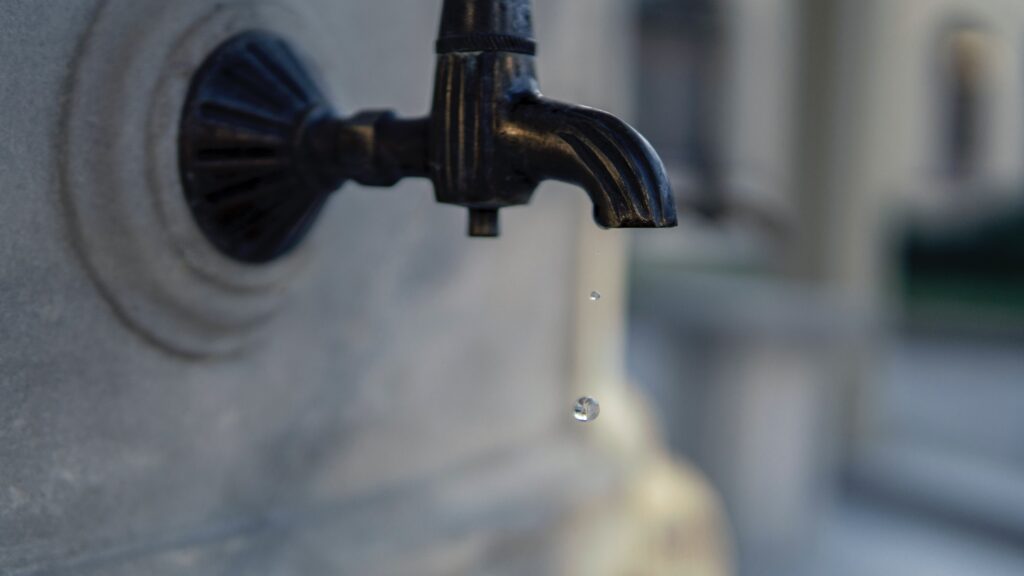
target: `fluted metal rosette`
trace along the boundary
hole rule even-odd
[[[287,252],[304,236],[330,192],[341,184],[336,181],[320,181],[315,170],[305,169],[310,156],[304,150],[308,129],[334,113],[300,60],[283,40],[269,33],[254,31],[232,38],[213,52],[193,78],[182,119],[179,156],[186,198],[201,230],[224,253],[238,260],[253,263],[267,262]]]

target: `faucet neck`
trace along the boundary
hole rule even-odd
[[[500,51],[533,54],[535,50],[533,32],[531,0],[444,0],[440,29],[436,46],[438,54],[458,52],[487,52]]]

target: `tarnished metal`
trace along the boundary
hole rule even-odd
[[[390,112],[364,112],[349,118],[337,118],[284,40],[256,30],[233,38],[216,50],[195,76],[180,130],[180,161],[185,193],[201,229],[226,254],[246,262],[267,262],[286,252],[304,237],[328,195],[349,179],[370,186],[391,186],[406,176],[431,178],[438,202],[469,208],[469,235],[485,237],[499,235],[498,209],[528,203],[539,182],[550,179],[577,184],[586,190],[594,205],[594,221],[606,228],[675,226],[675,204],[662,162],[644,138],[620,119],[602,111],[555,102],[541,96],[535,72],[532,13],[530,0],[446,0],[441,17],[433,105],[429,118],[400,120]]]

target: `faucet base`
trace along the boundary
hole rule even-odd
[[[334,115],[329,105],[299,59],[284,41],[266,32],[248,32],[232,38],[211,53],[192,80],[180,126],[179,141],[180,174],[187,202],[201,231],[220,251],[239,261],[256,264],[268,262],[288,252],[306,235],[329,194],[343,183],[336,178],[323,176],[308,165],[314,156],[308,153],[310,129]]]

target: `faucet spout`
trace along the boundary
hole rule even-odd
[[[584,188],[594,205],[594,218],[597,224],[606,228],[660,228],[677,226],[677,218],[673,195],[662,161],[647,140],[628,124],[611,114],[588,107],[565,104],[538,96],[530,96],[522,100],[511,111],[509,136],[512,146],[523,151],[521,169],[537,182],[550,179],[574,184]]]
[[[531,0],[445,0],[437,43],[438,61],[430,131],[431,175],[439,202],[463,206],[470,210],[470,236],[497,236],[499,208],[527,204],[540,181],[554,179],[584,187],[594,204],[595,222],[606,228],[672,227],[677,221],[672,192],[661,161],[648,142],[629,125],[610,114],[590,108],[559,103],[542,97],[536,76]]]

